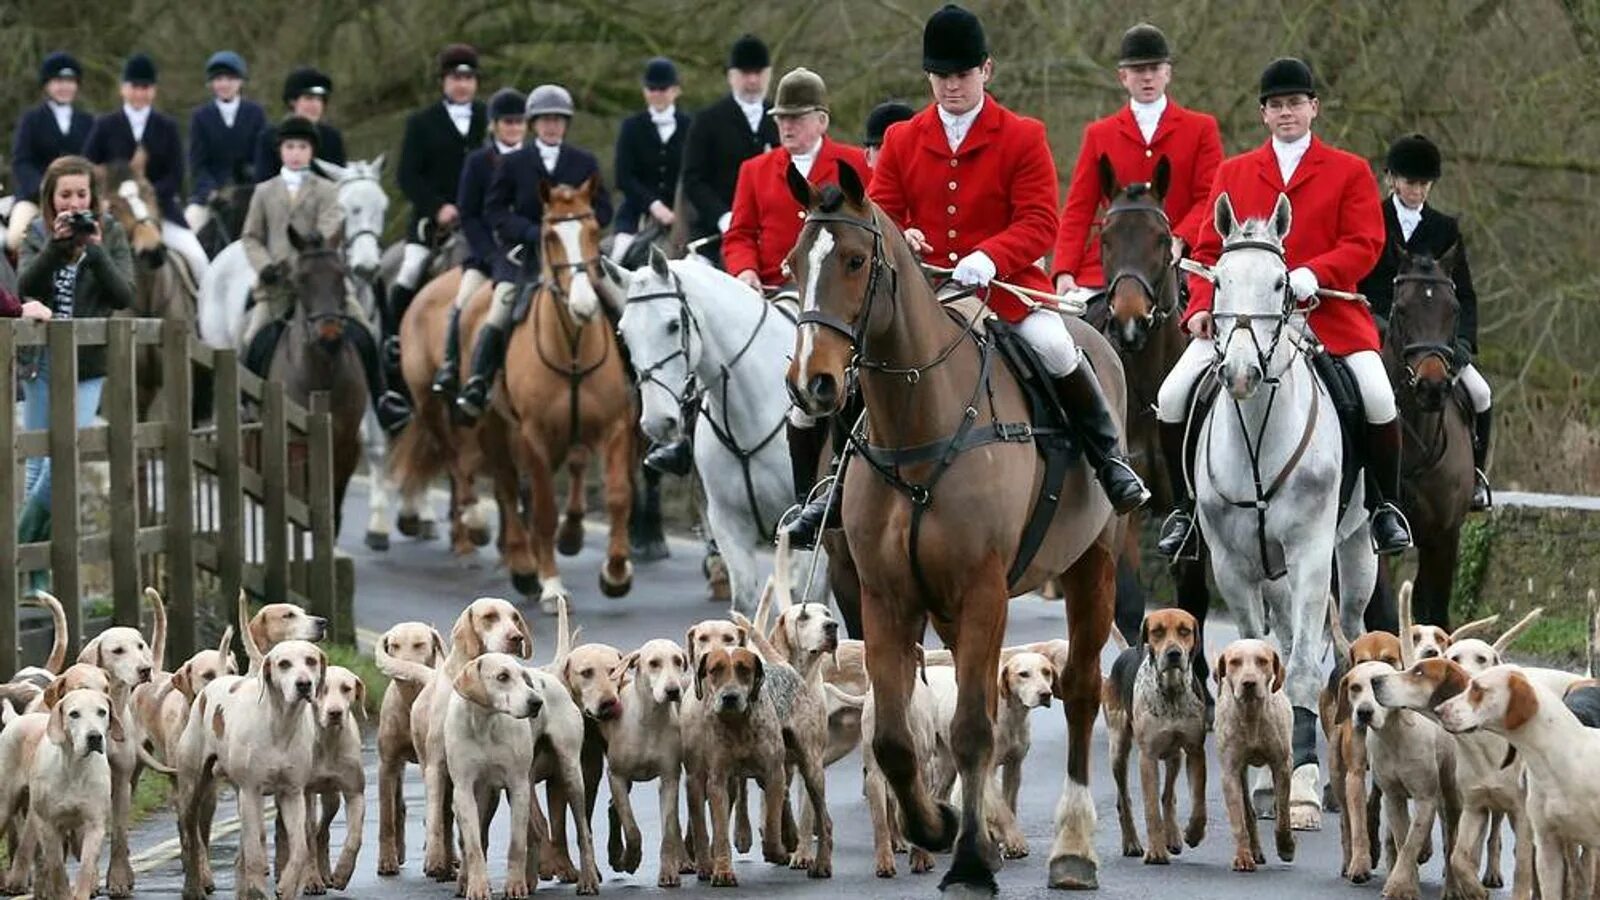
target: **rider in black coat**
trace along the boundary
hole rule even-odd
[[[65,52],[53,52],[42,62],[39,78],[46,98],[39,104],[26,110],[18,120],[12,146],[11,161],[12,181],[10,189],[17,202],[12,210],[3,247],[20,248],[28,226],[40,210],[37,203],[43,174],[50,163],[61,156],[81,154],[95,120],[90,114],[74,105],[82,72],[81,63]]]
[[[341,132],[324,120],[328,100],[331,96],[332,84],[331,78],[313,67],[299,67],[289,73],[283,87],[283,101],[290,114],[311,121],[317,133],[317,158],[341,166],[346,165],[347,159]],[[257,146],[253,169],[258,184],[277,175],[280,171],[279,144],[275,126],[269,124],[263,127]],[[313,161],[312,169],[322,174]]]
[[[677,68],[669,59],[656,58],[648,61],[643,74],[643,92],[648,108],[623,120],[616,142],[614,171],[617,184],[625,196],[618,210],[612,253],[614,260],[622,258],[643,220],[659,229],[669,228],[675,222],[674,197],[680,175],[681,163],[691,119],[675,107],[680,90]]]
[[[695,114],[690,124],[683,151],[682,187],[689,209],[678,212],[690,214],[689,233],[691,240],[721,234],[728,226],[740,164],[779,144],[776,124],[769,114],[771,104],[765,99],[771,76],[770,54],[764,42],[751,35],[744,35],[733,44],[726,69],[731,93]],[[699,251],[720,265],[720,250],[710,241]]]

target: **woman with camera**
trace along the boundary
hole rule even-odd
[[[39,203],[41,215],[32,223],[20,253],[19,295],[45,308],[49,318],[103,318],[131,305],[134,298],[134,273],[130,246],[125,232],[111,216],[103,213],[93,164],[81,156],[64,156],[51,163],[43,176]],[[19,517],[19,541],[26,542],[48,539],[50,528],[50,459],[32,457],[27,461],[25,503]],[[46,347],[28,347],[20,357],[24,396],[23,427],[31,431],[49,428],[50,358]],[[85,428],[97,414],[106,371],[104,347],[85,347],[78,350],[77,425]],[[22,312],[43,319],[38,308],[23,308]]]

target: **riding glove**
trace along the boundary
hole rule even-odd
[[[975,251],[958,261],[951,276],[954,281],[964,285],[986,287],[996,274],[996,265],[988,255],[981,251]]]
[[[1314,296],[1319,288],[1317,277],[1313,271],[1306,267],[1300,267],[1291,271],[1288,276],[1290,289],[1297,301],[1304,301]]]

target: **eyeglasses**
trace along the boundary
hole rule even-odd
[[[1311,99],[1303,95],[1296,95],[1291,97],[1270,98],[1264,105],[1265,109],[1270,112],[1277,112],[1285,110],[1299,110],[1310,104]]]

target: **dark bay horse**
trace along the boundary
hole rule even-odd
[[[1189,342],[1180,325],[1182,313],[1178,273],[1170,250],[1174,231],[1162,207],[1170,182],[1170,164],[1165,155],[1158,160],[1151,182],[1120,185],[1108,156],[1103,154],[1097,162],[1103,198],[1108,203],[1100,233],[1101,265],[1107,276],[1103,320],[1096,323],[1116,350],[1127,377],[1128,399],[1127,442],[1131,464],[1153,493],[1150,509],[1169,510],[1188,487],[1171,483],[1163,458],[1155,409],[1160,386]],[[1130,515],[1118,561],[1116,625],[1129,642],[1137,642],[1146,604],[1145,593],[1137,578],[1140,567],[1140,537],[1147,514],[1142,510]],[[1198,559],[1181,559],[1172,566],[1179,607],[1192,614],[1201,626],[1200,644],[1210,602],[1203,545]],[[1201,683],[1206,685],[1209,666],[1204,654],[1195,654],[1194,666]]]
[[[256,185],[246,179],[218,188],[206,200],[206,206],[210,214],[209,219],[196,235],[208,257],[213,259],[226,247],[239,238]]]
[[[1381,352],[1396,398],[1404,431],[1401,506],[1412,526],[1418,554],[1415,596],[1416,623],[1449,628],[1449,604],[1457,562],[1460,530],[1469,512],[1474,479],[1470,414],[1457,391],[1454,348],[1459,310],[1454,284],[1448,273],[1454,271],[1456,247],[1437,260],[1390,247],[1402,257],[1394,283],[1392,312]]]
[[[1052,522],[1039,550],[1013,585],[1008,577],[1045,468],[1032,442],[985,442],[980,452],[956,452],[960,436],[1029,421],[1024,391],[989,343],[942,307],[898,228],[867,199],[858,173],[841,164],[839,184],[816,191],[791,166],[789,186],[809,215],[787,263],[801,289],[803,311],[787,383],[798,405],[810,416],[834,414],[845,402],[847,370],[857,370],[874,454],[927,446],[935,452],[884,468],[898,474],[894,484],[864,457],[847,469],[842,510],[844,532],[859,575],[867,664],[877,705],[873,748],[900,805],[908,839],[927,850],[956,852],[942,885],[948,896],[990,896],[1001,859],[986,827],[987,790],[964,790],[960,814],[935,800],[921,779],[907,719],[920,642],[929,623],[954,653],[959,695],[952,731],[954,756],[964,785],[987,785],[992,773],[998,665],[1010,598],[1064,572],[1071,659],[1057,682],[1069,728],[1069,753],[1048,871],[1052,887],[1096,887],[1095,808],[1088,786],[1090,743],[1101,687],[1100,654],[1112,623],[1116,549],[1121,523],[1081,459],[1070,464]],[[1098,374],[1112,411],[1125,408],[1122,367],[1104,338],[1070,317],[1066,322]],[[725,800],[711,784],[713,803]]]

